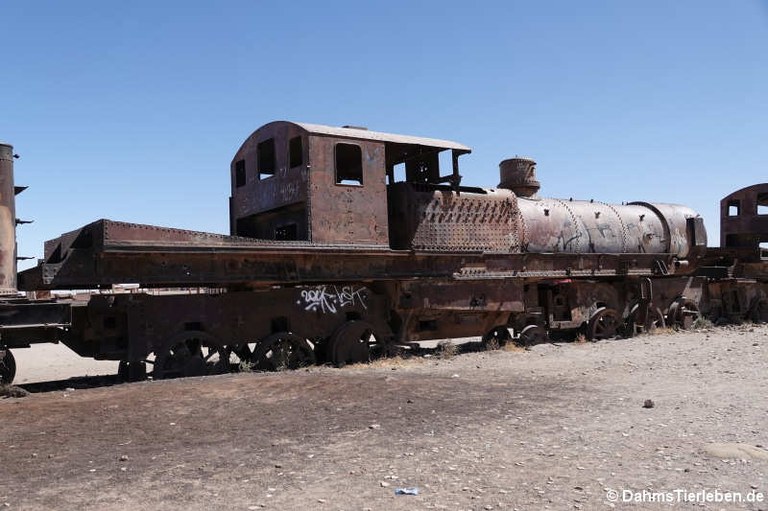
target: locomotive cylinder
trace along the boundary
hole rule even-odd
[[[15,207],[15,195],[13,169],[14,152],[11,145],[0,142],[0,295],[16,294],[16,247],[15,228],[16,224]]]

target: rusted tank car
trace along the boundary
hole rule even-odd
[[[20,275],[20,287],[29,290],[109,287],[119,283],[135,283],[154,292],[94,297],[89,302],[71,305],[70,325],[60,329],[62,341],[83,356],[120,360],[122,371],[131,378],[144,377],[148,361],[156,378],[226,370],[232,362],[264,369],[297,366],[319,360],[339,364],[367,360],[373,353],[425,340],[479,335],[502,342],[514,338],[525,344],[581,332],[593,339],[633,333],[671,320],[686,325],[697,313],[704,281],[691,276],[707,245],[701,216],[683,206],[642,203],[620,204],[541,198],[533,160],[517,158],[500,163],[501,183],[494,189],[463,186],[458,160],[471,149],[456,142],[375,132],[353,127],[342,128],[278,121],[259,128],[243,143],[231,163],[230,236],[100,220],[47,243],[42,264]],[[441,154],[448,154],[449,169],[440,169]],[[189,287],[208,289],[191,295]]]

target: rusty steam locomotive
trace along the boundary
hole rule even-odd
[[[278,121],[263,126],[246,139],[231,162],[230,236],[100,220],[47,242],[39,265],[18,275],[18,289],[35,292],[36,299],[18,297],[15,267],[15,210],[12,147],[0,144],[0,286],[6,297],[0,306],[0,381],[11,382],[15,369],[11,350],[39,342],[62,342],[82,356],[120,361],[120,371],[128,380],[145,378],[148,363],[154,378],[223,372],[238,364],[262,370],[293,368],[319,361],[343,365],[425,340],[477,336],[500,343],[513,339],[525,345],[580,333],[591,339],[625,336],[669,323],[685,328],[702,312],[732,319],[766,319],[765,271],[759,246],[768,229],[757,208],[768,201],[768,185],[757,185],[725,198],[724,249],[708,249],[702,217],[686,206],[639,202],[616,204],[539,197],[534,160],[511,158],[500,163],[501,183],[493,189],[462,185],[458,159],[471,149],[455,142],[375,132],[356,127],[334,127]],[[43,299],[45,292],[58,289],[95,289],[85,300]],[[118,293],[114,284],[137,283],[138,292]],[[440,169],[441,152],[450,156],[448,169]]]

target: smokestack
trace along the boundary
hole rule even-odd
[[[536,194],[540,188],[540,183],[536,179],[535,170],[536,162],[532,159],[519,157],[504,160],[499,164],[500,170],[500,176],[501,182],[497,187],[510,190],[520,197],[530,197]]]

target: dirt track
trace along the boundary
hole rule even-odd
[[[591,344],[542,345],[529,351],[507,350],[461,355],[448,360],[424,359],[383,362],[372,367],[320,368],[281,374],[241,374],[33,394],[19,399],[0,399],[0,471],[0,509],[162,509],[495,509],[768,509],[768,503],[671,503],[623,502],[623,498],[644,491],[663,492],[708,490],[767,497],[768,441],[768,386],[765,375],[768,347],[768,326],[744,326],[703,332],[673,333]],[[395,488],[418,487],[419,496],[396,496]],[[610,490],[619,491],[619,502],[609,502]],[[646,399],[654,400],[654,408],[643,408]]]

